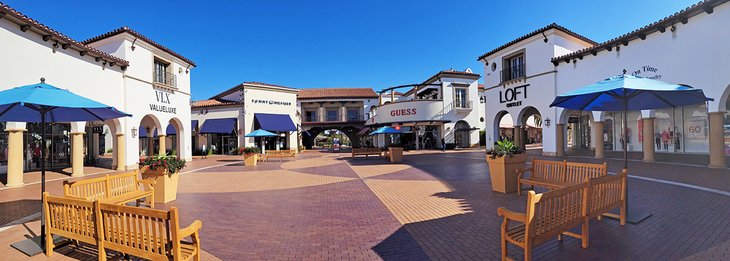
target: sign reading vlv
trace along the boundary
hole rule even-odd
[[[527,99],[527,94],[526,87],[530,85],[521,85],[523,86],[518,86],[510,88],[500,92],[500,103],[507,103],[505,107],[511,107],[520,106],[522,103],[522,101],[517,101],[522,95],[522,99]]]
[[[150,110],[154,111],[167,113],[176,114],[176,108],[163,105],[153,104],[149,104],[150,108]],[[157,102],[165,104],[171,104],[170,97],[170,93],[163,92],[159,91],[155,91],[156,98]]]
[[[407,109],[403,109],[391,110],[390,115],[393,116],[401,116],[416,115],[416,108],[411,108]]]

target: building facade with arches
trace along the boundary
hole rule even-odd
[[[190,102],[190,73],[196,63],[126,26],[84,41],[77,41],[26,16],[6,5],[0,5],[0,46],[0,56],[13,63],[0,63],[0,90],[37,83],[42,76],[47,83],[114,107],[134,116],[99,122],[55,122],[47,125],[47,148],[40,148],[40,127],[38,123],[0,122],[0,175],[6,175],[4,185],[10,187],[23,186],[23,172],[38,170],[41,161],[45,161],[50,168],[57,169],[70,168],[73,177],[84,176],[84,165],[101,165],[107,168],[122,170],[136,169],[141,152],[158,154],[174,151],[178,157],[191,161],[190,143]],[[141,151],[140,134],[150,134],[151,150]],[[42,160],[39,155],[41,150],[46,150],[48,156]]]
[[[699,159],[711,167],[726,167],[730,150],[730,105],[728,101],[730,81],[730,50],[721,44],[730,40],[730,32],[718,29],[718,25],[730,23],[730,2],[719,0],[699,3],[658,21],[603,43],[596,43],[563,27],[553,24],[517,39],[478,58],[485,64],[486,95],[488,100],[485,110],[488,119],[487,129],[494,130],[488,140],[494,140],[501,116],[510,115],[516,126],[524,126],[524,115],[534,108],[542,117],[543,154],[560,156],[575,150],[589,150],[597,158],[602,158],[611,151],[621,151],[625,141],[634,158],[650,162],[657,160],[675,161],[692,158]],[[618,112],[583,112],[548,107],[555,96],[620,74],[630,74],[678,84],[686,84],[703,90],[707,96],[715,100],[706,103],[683,107],[629,112],[627,118],[627,141],[623,140],[622,114]]]

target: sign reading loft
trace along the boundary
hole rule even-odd
[[[372,107],[370,117],[365,125],[371,128],[383,126],[392,126],[399,129],[404,133],[392,140],[382,136],[376,137],[366,137],[368,145],[372,146],[383,147],[393,143],[398,143],[409,149],[442,149],[445,143],[446,148],[467,148],[479,145],[479,128],[475,128],[480,125],[480,109],[475,107],[481,102],[477,82],[480,76],[468,70],[464,71],[447,70],[439,72],[420,84],[401,85],[380,90],[378,106]]]

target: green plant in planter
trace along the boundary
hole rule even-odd
[[[168,175],[172,175],[179,172],[183,168],[186,166],[185,160],[179,159],[177,157],[171,156],[161,155],[151,157],[141,158],[139,164],[140,167],[145,166],[149,166],[149,170],[155,171],[161,168],[166,169],[168,173]]]
[[[248,155],[260,153],[260,151],[258,147],[247,147],[240,149],[239,155],[240,154],[244,155],[248,156]]]
[[[487,150],[487,155],[489,155],[490,159],[494,159],[498,157],[504,157],[506,156],[511,157],[515,154],[519,154],[523,152],[519,147],[514,144],[514,142],[507,140],[500,140],[502,141],[497,141],[497,143],[493,149]]]

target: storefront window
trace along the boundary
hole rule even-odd
[[[668,108],[664,109],[659,109],[655,111],[654,133],[651,138],[654,139],[655,151],[660,152],[670,152],[672,153],[683,152],[683,143],[681,129],[682,123],[681,112],[681,108],[673,109],[675,108]]]
[[[326,111],[327,121],[338,121],[338,115],[337,110],[328,110]]]
[[[45,136],[46,142],[45,155],[46,167],[49,169],[56,169],[70,166],[70,155],[71,151],[70,140],[70,124],[55,123],[53,124],[46,124]],[[26,128],[27,130],[24,135],[24,166],[26,171],[31,170],[38,170],[41,166],[41,149],[42,140],[40,123],[27,123]]]
[[[709,133],[708,126],[709,126],[707,114],[707,108],[705,104],[683,107],[684,128],[678,132],[680,139],[683,137],[685,142],[685,152],[698,153],[708,153],[709,149],[709,145],[708,141]]]
[[[641,115],[640,111],[630,111],[627,115],[627,127],[626,129],[628,134],[627,138],[628,142],[627,147],[627,151],[642,151],[642,146],[643,138],[640,134],[643,130],[643,122],[641,119]],[[623,116],[623,112],[608,112],[606,115],[606,119],[604,123],[604,130],[606,125],[611,123],[613,127],[613,150],[618,151],[623,151],[624,139]],[[608,150],[609,146],[604,149]]]
[[[8,147],[8,135],[6,131],[5,130],[6,126],[6,122],[0,122],[0,174],[5,174],[7,173]]]

